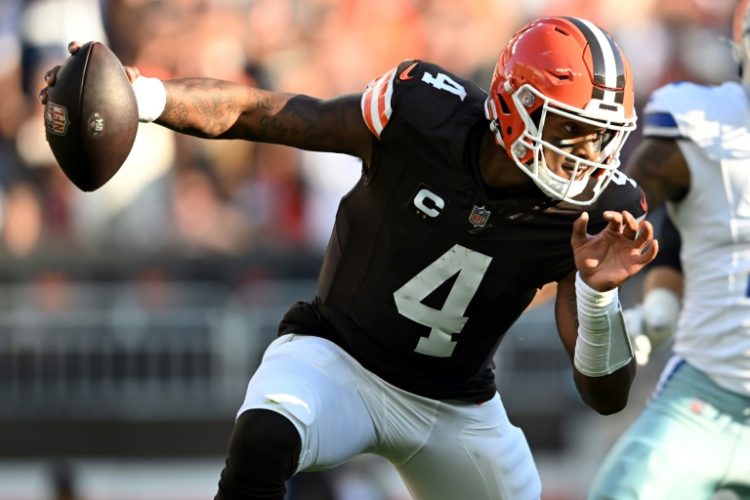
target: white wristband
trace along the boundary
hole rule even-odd
[[[579,326],[574,355],[574,364],[577,370],[585,375],[592,377],[600,377],[610,374],[632,361],[633,352],[625,325],[617,289],[601,292],[595,290],[585,283],[577,272],[575,282],[577,302],[578,320]]]
[[[160,79],[139,76],[133,81],[132,85],[135,95],[138,108],[139,122],[150,122],[156,120],[163,112],[166,106],[167,97],[165,85]]]

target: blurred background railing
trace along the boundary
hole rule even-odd
[[[227,415],[236,409],[246,379],[258,363],[263,347],[272,339],[279,319],[291,301],[313,295],[314,283],[282,281],[255,284],[234,290],[220,283],[178,281],[167,283],[124,283],[108,284],[77,282],[67,284],[64,307],[42,313],[35,306],[33,285],[11,285],[0,288],[0,295],[11,300],[0,305],[0,418],[28,418],[47,410],[64,418],[123,418],[142,420],[171,418],[210,419]]]

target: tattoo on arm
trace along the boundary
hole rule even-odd
[[[217,80],[201,78],[185,78],[166,82],[168,93],[167,103],[164,111],[157,122],[167,127],[182,133],[203,137],[216,137],[231,127],[241,110],[243,94],[239,85]]]
[[[362,145],[370,136],[359,113],[359,106],[351,96],[327,101],[322,101],[306,96],[299,95],[290,98],[281,106],[273,106],[261,113],[262,117],[259,122],[259,139],[290,145],[310,150],[335,151],[360,155]],[[278,109],[274,114],[273,110]]]
[[[304,95],[294,95],[262,90],[224,81],[201,78],[186,78],[166,82],[168,93],[167,105],[158,123],[179,132],[206,138],[233,138],[281,144],[311,150],[347,153],[365,158],[371,147],[371,136],[361,115],[358,95],[350,95],[324,101]]]
[[[181,123],[186,121],[188,114],[187,106],[183,103],[179,103],[171,109],[168,109],[165,111],[166,117],[169,121]]]

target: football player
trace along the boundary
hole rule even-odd
[[[654,257],[658,249],[651,224],[640,219],[647,209],[639,187],[618,170],[620,149],[635,125],[633,77],[625,56],[610,36],[591,22],[579,18],[553,17],[536,20],[518,30],[500,54],[488,93],[429,61],[407,60],[371,82],[363,93],[327,100],[277,93],[209,79],[185,79],[163,82],[142,77],[130,67],[141,118],[198,137],[272,142],[306,149],[350,154],[362,159],[362,176],[354,188],[342,199],[319,277],[319,291],[314,299],[293,305],[280,323],[279,336],[267,349],[239,410],[219,486],[217,499],[282,499],[286,480],[295,472],[331,468],[361,453],[375,453],[393,462],[415,499],[539,499],[541,482],[523,432],[509,421],[494,383],[491,360],[504,334],[544,284],[557,281],[556,316],[559,336],[572,362],[574,381],[585,403],[604,415],[625,407],[635,367],[618,299],[618,287]],[[47,76],[48,85],[54,85],[55,68]]]
[[[645,107],[644,139],[628,162],[627,172],[642,185],[652,203],[666,202],[666,207],[680,235],[684,293],[670,360],[649,403],[611,450],[599,472],[590,492],[591,499],[708,499],[718,490],[731,490],[740,498],[750,498],[750,223],[750,101],[748,97],[750,49],[750,0],[740,1],[734,14],[734,50],[742,72],[742,82],[727,82],[713,87],[686,82],[670,84],[656,90]],[[676,298],[667,298],[675,278],[661,278],[663,308],[675,309]]]

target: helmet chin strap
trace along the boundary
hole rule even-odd
[[[499,127],[496,119],[490,119],[489,126],[490,130],[494,137],[496,143],[502,148],[506,151],[506,147]]]
[[[588,184],[590,174],[586,174],[582,179],[578,180],[566,179],[555,174],[544,164],[539,168],[537,185],[545,184],[548,188],[551,188],[560,193],[565,193],[565,198],[572,198],[582,193]]]

